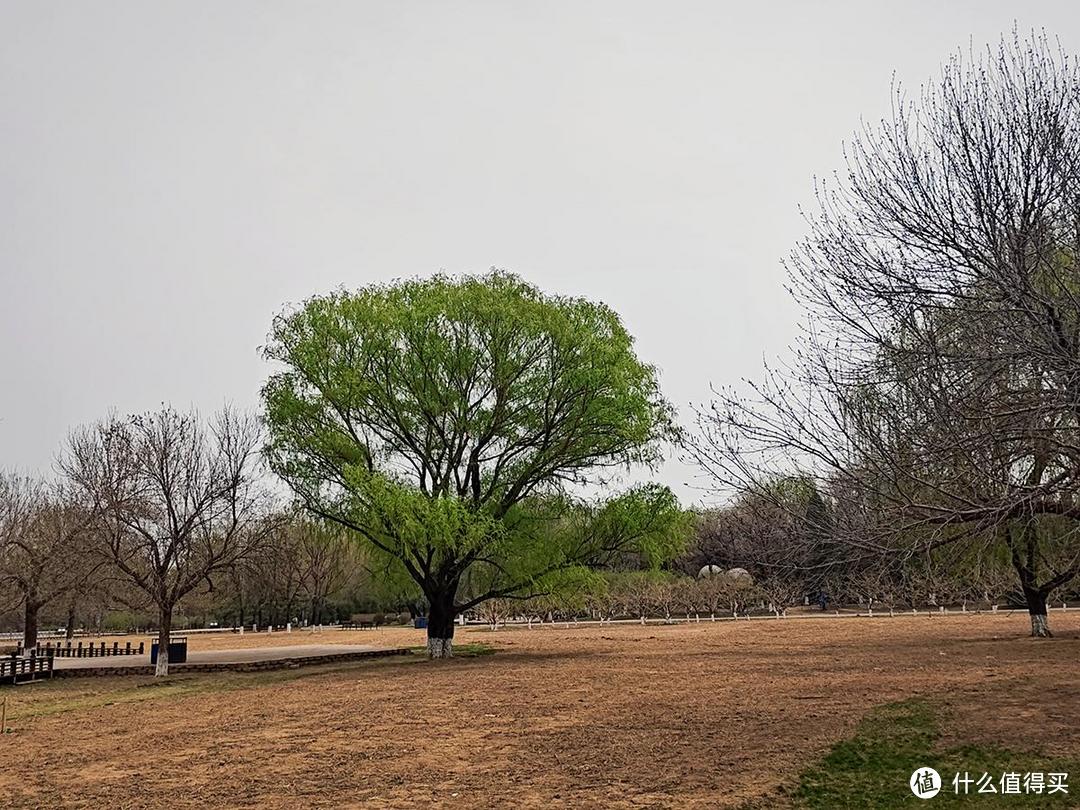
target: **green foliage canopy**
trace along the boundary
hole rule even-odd
[[[486,276],[413,280],[316,297],[276,319],[264,356],[281,365],[262,390],[271,437],[267,451],[272,465],[312,511],[359,532],[380,553],[397,562],[433,602],[447,599],[452,613],[469,605],[453,602],[466,569],[480,565],[488,585],[468,601],[519,593],[558,571],[594,563],[631,548],[652,556],[664,553],[677,534],[682,515],[674,496],[663,487],[643,487],[599,508],[575,502],[566,494],[571,484],[596,483],[606,470],[658,461],[663,442],[676,436],[672,409],[660,393],[655,369],[636,358],[631,337],[610,307],[581,299],[546,295],[512,274],[495,271]]]

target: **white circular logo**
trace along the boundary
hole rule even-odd
[[[912,793],[920,799],[929,799],[937,795],[941,788],[941,778],[937,771],[928,767],[919,767],[911,776],[909,783]]]

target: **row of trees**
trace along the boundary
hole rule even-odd
[[[970,601],[1002,604],[1024,602],[1023,592],[1007,552],[970,544],[957,543],[890,554],[870,553],[851,547],[846,537],[834,528],[837,518],[835,506],[822,497],[811,480],[792,479],[773,482],[768,495],[745,494],[726,507],[701,514],[693,541],[675,566],[690,575],[709,565],[727,569],[738,567],[749,571],[755,582],[780,584],[798,595],[816,599],[822,593],[838,604],[870,604],[877,602],[912,606],[963,603]],[[1062,600],[1076,593],[1076,584],[1059,589]]]
[[[451,656],[455,616],[484,606],[560,593],[598,569],[650,568],[679,557],[691,532],[691,520],[668,488],[650,484],[612,493],[618,470],[659,463],[668,444],[679,441],[732,504],[709,517],[696,563],[745,566],[767,601],[779,607],[811,591],[862,592],[879,601],[939,580],[986,588],[1008,562],[1031,615],[1033,634],[1047,636],[1046,601],[1080,573],[1080,69],[1043,37],[1007,40],[981,58],[953,60],[916,101],[898,93],[892,118],[853,140],[846,176],[821,186],[810,233],[789,260],[792,290],[807,313],[805,337],[789,365],[773,370],[749,394],[724,389],[686,434],[616,313],[601,303],[544,293],[511,274],[413,280],[314,297],[276,317],[263,353],[272,366],[259,419],[227,410],[209,423],[166,409],[140,417],[112,418],[74,433],[60,458],[60,482],[47,486],[9,477],[0,491],[0,547],[5,574],[25,608],[28,639],[41,608],[100,576],[121,582],[109,593],[155,605],[162,642],[178,606],[202,592],[227,593],[224,609],[241,621],[255,611],[288,616],[303,603],[312,621],[325,614],[328,598],[366,569],[380,599],[427,611],[429,655]],[[262,471],[265,462],[313,523],[283,522]]]
[[[280,369],[266,383],[261,420],[227,410],[207,424],[169,409],[131,418],[112,418],[73,433],[59,459],[62,483],[56,485],[67,558],[98,566],[123,584],[112,593],[154,604],[163,650],[178,606],[203,591],[227,591],[227,613],[239,620],[259,609],[290,614],[301,600],[310,605],[312,621],[322,616],[327,596],[366,564],[380,599],[427,612],[430,656],[451,656],[455,616],[496,598],[522,599],[551,592],[593,569],[617,565],[655,566],[682,550],[691,525],[671,490],[650,483],[599,499],[582,498],[578,485],[608,483],[606,471],[660,461],[664,443],[677,437],[672,408],[659,392],[656,370],[636,358],[631,338],[611,308],[585,300],[546,295],[511,274],[495,271],[481,278],[434,278],[318,297],[276,319],[264,354]],[[283,527],[263,475],[264,460],[292,491],[298,505],[321,526]],[[40,541],[37,549],[64,583],[34,591],[51,600],[84,578]],[[10,548],[28,545],[19,485],[12,482]],[[38,596],[24,594],[28,643],[33,639]],[[167,673],[167,656],[160,655],[158,673]]]
[[[761,596],[748,577],[723,574],[697,578],[659,571],[605,572],[544,595],[524,600],[493,599],[476,608],[474,616],[495,626],[512,618],[543,621],[575,620],[583,617],[596,620],[631,618],[642,620],[652,617],[672,618],[681,615],[701,615],[712,617],[743,615]]]
[[[227,620],[324,621],[330,599],[356,588],[363,565],[344,533],[279,507],[270,493],[260,459],[261,429],[256,418],[226,410],[205,424],[195,415],[167,409],[131,418],[112,418],[73,433],[60,459],[60,476],[50,481],[12,475],[0,475],[0,592],[8,601],[0,609],[21,610],[24,647],[35,647],[42,611],[62,615],[70,633],[79,614],[120,608],[137,614],[151,613],[162,644],[157,666],[160,675],[168,672],[167,641],[178,607]]]
[[[25,648],[35,647],[41,615],[62,616],[70,634],[79,615],[101,617],[118,609],[131,618],[150,612],[159,637],[158,675],[168,674],[167,640],[178,612],[233,624],[297,621],[315,623],[341,617],[342,606],[419,611],[440,622],[439,606],[396,559],[377,546],[364,548],[351,528],[316,514],[279,507],[263,465],[261,424],[256,418],[226,410],[204,424],[197,416],[166,409],[130,418],[113,417],[72,433],[58,460],[59,475],[49,481],[13,475],[0,475],[0,592],[5,598],[0,613],[19,609]],[[500,521],[449,498],[396,501],[392,492],[385,503],[400,511],[379,515],[390,531],[415,533],[429,543],[469,541],[453,595],[463,610],[483,603],[491,594],[524,596],[548,592],[592,566],[609,562],[656,563],[680,549],[688,521],[669,489],[645,485],[608,500],[591,503],[556,490],[530,491]],[[435,654],[449,654],[449,641],[442,641]]]
[[[492,599],[473,610],[473,617],[496,627],[508,621],[555,621],[635,619],[643,622],[648,618],[706,620],[754,615],[786,616],[792,607],[807,606],[811,611],[843,606],[871,612],[895,612],[931,608],[957,608],[964,611],[1023,605],[1018,585],[1007,566],[974,581],[955,575],[953,569],[940,570],[917,567],[897,572],[869,568],[853,574],[834,573],[823,582],[821,591],[812,589],[805,580],[777,575],[756,582],[745,569],[719,569],[710,572],[707,568],[696,577],[669,571],[609,572],[528,600]]]
[[[231,624],[323,623],[359,608],[427,611],[422,594],[406,580],[394,584],[386,571],[372,571],[358,544],[339,529],[292,513],[263,512],[258,528],[234,554],[226,555],[227,534],[212,548],[176,539],[173,552],[188,567],[200,566],[204,578],[191,589],[182,581],[158,601],[131,577],[135,572],[152,571],[155,560],[149,546],[127,543],[119,562],[115,531],[105,533],[93,506],[77,497],[75,488],[10,476],[0,478],[6,541],[0,560],[0,576],[18,601],[26,647],[33,647],[43,610],[72,631],[78,617],[100,619],[111,609],[137,616],[162,603],[189,616]],[[746,496],[731,506],[698,515],[689,548],[669,565],[688,577],[649,569],[649,561],[630,555],[616,562],[622,571],[551,583],[552,591],[528,600],[498,598],[479,603],[477,614],[496,616],[511,610],[557,615],[670,615],[679,609],[712,615],[756,603],[777,611],[823,595],[836,604],[904,606],[1007,602],[1020,591],[1005,559],[957,560],[941,551],[900,559],[866,559],[855,565],[840,547],[828,548],[833,514],[809,481],[789,481],[770,499]],[[596,527],[628,503],[617,498],[597,513],[578,512],[577,518]],[[462,595],[470,601],[489,587],[471,571]],[[156,416],[159,425],[195,424],[165,410]],[[701,573],[734,570],[746,571],[745,576],[695,576]],[[631,501],[651,512],[656,501]],[[75,443],[85,451],[86,432]]]

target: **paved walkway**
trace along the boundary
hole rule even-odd
[[[345,656],[366,652],[383,651],[396,648],[374,645],[320,644],[279,646],[200,651],[189,651],[186,665],[203,665],[236,664],[285,660],[303,661],[301,659],[334,656]],[[149,666],[149,654],[78,658],[54,657],[54,670],[76,669],[125,668],[144,668]]]

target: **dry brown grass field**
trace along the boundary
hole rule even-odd
[[[800,772],[856,729],[863,717],[884,703],[923,698],[946,714],[945,742],[1010,747],[1058,756],[1080,756],[1080,612],[1053,612],[1056,639],[1028,639],[1026,615],[816,619],[686,624],[459,631],[458,645],[484,645],[495,654],[468,655],[443,663],[415,656],[269,673],[181,675],[162,683],[145,677],[68,679],[0,689],[8,701],[8,733],[0,736],[0,797],[19,807],[568,807],[776,807],[789,805]],[[194,649],[330,641],[412,646],[423,643],[422,631],[386,628],[375,631],[191,636]]]

